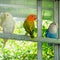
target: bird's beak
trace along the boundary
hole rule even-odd
[[[38,17],[33,18],[36,20],[37,18]]]

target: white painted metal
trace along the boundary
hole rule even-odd
[[[0,38],[4,38],[11,39],[19,40],[26,41],[39,42],[45,42],[49,43],[60,44],[60,39],[58,39],[46,38],[41,37],[32,39],[30,37],[23,35],[11,34],[6,34],[0,33]]]
[[[59,0],[58,4],[59,2],[58,11],[59,11],[58,14],[58,28],[59,26],[58,31],[58,37],[60,40],[60,0]],[[60,43],[58,46],[58,60],[60,60]]]
[[[42,35],[42,1],[41,0],[37,0],[38,8],[38,38],[40,38]],[[42,43],[40,42],[38,42],[38,60],[42,60]],[[39,39],[39,40],[40,40],[41,39]]]
[[[59,15],[60,17],[59,8],[59,2],[58,1],[54,1],[54,21],[58,23],[58,29],[59,27],[58,32],[58,38],[60,38],[60,26],[59,28],[60,23],[60,19]],[[60,60],[60,45],[59,44],[55,44],[54,47],[54,60]]]

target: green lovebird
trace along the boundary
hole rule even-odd
[[[27,17],[25,20],[23,25],[25,30],[30,36],[32,38],[34,38],[34,29],[35,27],[34,22],[37,18],[37,16],[33,14],[31,14],[28,16]]]

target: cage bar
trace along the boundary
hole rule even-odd
[[[38,15],[38,38],[40,38],[42,35],[42,1],[41,0],[37,0],[37,7],[38,11],[37,9]],[[42,60],[42,43],[40,41],[36,44],[39,44],[37,45],[38,53],[38,60]],[[37,39],[39,40],[41,39]]]

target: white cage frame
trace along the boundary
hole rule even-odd
[[[53,0],[54,6],[54,10],[53,8],[54,14],[54,21],[58,23],[58,28],[59,26],[58,32],[58,36],[59,38],[55,39],[49,38],[43,38],[42,36],[42,32],[41,34],[42,30],[42,0],[37,0],[37,4],[38,8],[37,7],[38,13],[38,37],[34,40],[33,40],[29,37],[23,35],[11,34],[6,34],[0,33],[0,38],[14,39],[16,40],[29,41],[38,42],[37,48],[38,50],[38,60],[42,60],[42,42],[45,42],[54,44],[54,60],[60,60],[60,19],[59,15],[60,17],[60,1],[55,0],[57,1]]]

